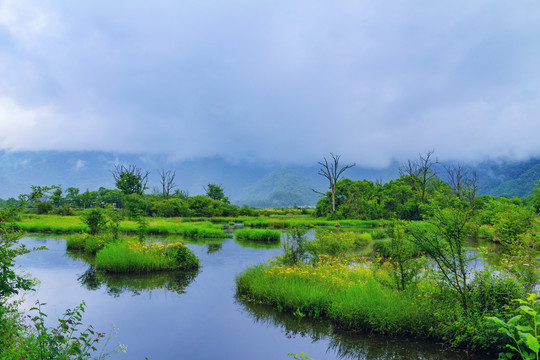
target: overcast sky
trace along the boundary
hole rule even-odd
[[[472,160],[503,157],[520,158],[540,155],[540,1],[401,1],[231,0],[88,1],[0,0],[0,150],[95,150],[128,153],[164,153],[175,161],[220,155],[230,161],[276,161],[312,164],[331,151],[364,166],[386,166],[389,161],[413,157],[432,148],[439,159]]]

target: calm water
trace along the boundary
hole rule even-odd
[[[268,307],[246,304],[235,298],[235,276],[248,266],[268,260],[282,251],[278,248],[252,248],[230,239],[188,245],[201,259],[202,268],[198,272],[162,273],[144,276],[109,276],[96,272],[91,265],[72,253],[66,253],[64,240],[27,237],[21,241],[30,247],[45,245],[49,250],[30,253],[17,259],[21,269],[40,280],[37,291],[26,294],[24,306],[29,309],[38,300],[48,305],[43,306],[51,323],[67,308],[72,308],[84,300],[88,307],[84,316],[84,322],[110,334],[113,327],[118,328],[118,335],[110,340],[108,348],[113,350],[119,342],[127,346],[127,353],[114,355],[113,359],[209,359],[262,360],[287,359],[287,354],[304,352],[315,360],[334,359],[464,359],[465,355],[442,351],[437,345],[412,340],[388,339],[380,336],[335,330],[329,323],[304,319],[277,312]]]

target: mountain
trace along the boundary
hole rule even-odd
[[[282,164],[230,163],[219,157],[175,162],[169,161],[165,155],[129,155],[104,152],[5,152],[0,152],[0,199],[6,199],[30,192],[30,185],[50,186],[62,184],[62,188],[75,187],[81,190],[96,190],[100,187],[115,188],[112,172],[117,164],[134,165],[150,173],[147,192],[153,192],[160,184],[159,169],[176,171],[175,182],[179,189],[186,191],[191,195],[204,194],[204,186],[210,183],[221,185],[232,203],[259,206],[314,205],[318,197],[311,189],[323,192],[328,189],[328,181],[318,174],[319,167],[316,163],[309,166],[289,166],[284,168]],[[514,196],[521,197],[529,195],[540,178],[540,159],[531,159],[524,161],[488,161],[476,164],[466,164],[466,170],[478,172],[480,194]],[[353,180],[387,181],[399,177],[399,163],[395,162],[387,167],[378,169],[356,166],[346,171],[344,176]],[[438,164],[436,172],[444,179],[445,171],[442,164]]]
[[[16,197],[22,193],[29,193],[31,185],[47,186],[52,185],[62,185],[63,190],[69,187],[78,187],[81,191],[90,190],[96,190],[100,187],[115,188],[112,172],[117,164],[135,165],[143,170],[150,172],[147,192],[152,192],[155,187],[160,188],[159,169],[176,171],[175,182],[179,189],[186,191],[191,195],[204,194],[204,186],[210,183],[215,183],[223,186],[226,195],[232,199],[237,198],[249,186],[277,167],[255,164],[231,164],[219,158],[212,158],[179,162],[169,162],[165,156],[146,156],[117,154],[102,152],[52,152],[0,152],[0,198]]]
[[[286,167],[278,169],[267,174],[260,180],[246,188],[246,189],[241,195],[241,200],[237,200],[237,204],[261,207],[290,207],[296,205],[300,206],[313,205],[317,203],[319,197],[312,189],[320,187],[318,183],[296,170],[290,167]]]
[[[479,184],[480,194],[499,196],[520,197],[528,196],[532,193],[534,186],[540,181],[540,159],[530,159],[525,161],[484,162],[473,167],[468,166],[477,172],[479,180]]]

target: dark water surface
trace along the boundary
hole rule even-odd
[[[148,359],[152,360],[171,359],[233,359],[238,360],[293,359],[286,354],[304,352],[315,360],[334,359],[364,359],[368,360],[409,359],[465,359],[467,354],[446,352],[435,344],[405,339],[389,339],[377,335],[340,331],[327,322],[312,321],[277,312],[268,307],[244,303],[235,298],[235,276],[248,266],[268,260],[282,251],[278,248],[252,248],[233,239],[187,244],[201,260],[202,268],[197,272],[160,273],[153,275],[110,276],[97,272],[76,253],[66,253],[64,239],[26,237],[20,241],[31,247],[45,245],[49,251],[37,251],[20,257],[17,263],[21,269],[40,281],[36,291],[25,295],[25,309],[33,306],[36,300],[48,304],[43,307],[51,324],[68,308],[72,308],[84,300],[88,307],[83,318],[85,324],[92,324],[97,330],[111,333],[113,326],[118,328],[118,335],[110,340],[108,347],[111,351],[120,343],[127,345],[127,353],[114,355],[112,359]],[[482,359],[477,354],[470,359]]]

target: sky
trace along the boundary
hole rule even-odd
[[[165,154],[172,162],[219,156],[231,162],[278,162],[286,164],[312,164],[332,152],[363,166],[384,167],[392,161],[415,157],[420,153],[433,149],[440,160],[476,161],[501,158],[521,159],[540,156],[540,2],[528,0],[518,1],[419,1],[218,0],[94,1],[0,0],[0,151],[102,151],[132,154]]]

